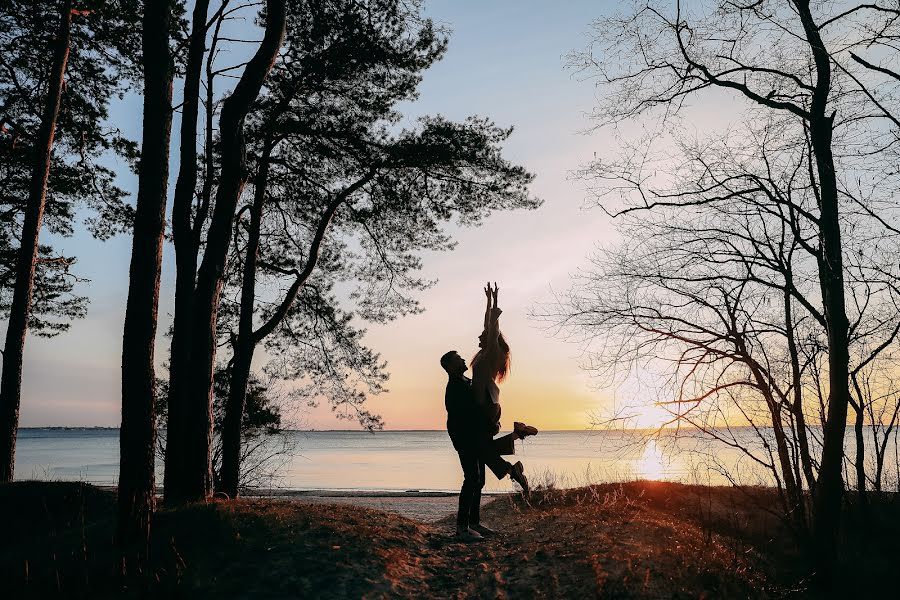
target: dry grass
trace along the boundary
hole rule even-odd
[[[6,522],[0,554],[0,598],[52,597],[331,598],[587,598],[755,598],[816,595],[806,590],[802,562],[778,520],[760,507],[773,500],[771,489],[744,490],[637,481],[561,490],[549,485],[535,491],[528,502],[516,496],[501,497],[484,508],[484,522],[501,531],[498,537],[466,546],[451,537],[452,516],[432,526],[393,514],[347,505],[306,504],[281,500],[247,500],[220,502],[160,511],[154,521],[150,560],[145,569],[120,574],[113,542],[114,494],[85,485],[23,483],[0,486],[0,511]],[[884,564],[896,564],[897,549],[883,555]]]
[[[149,567],[142,570],[131,569],[122,577],[113,538],[115,509],[114,495],[86,485],[25,483],[0,486],[0,514],[18,514],[16,529],[4,541],[0,557],[0,572],[6,574],[0,583],[0,598],[47,597],[150,597],[349,598],[407,595],[407,582],[422,579],[417,549],[427,547],[428,526],[391,514],[352,506],[303,504],[274,500],[219,501],[159,512],[154,520]]]
[[[509,573],[505,595],[516,598],[528,593],[546,597],[671,598],[768,598],[772,591],[757,555],[738,550],[730,539],[704,530],[699,525],[651,505],[647,487],[669,486],[652,482],[634,482],[627,484],[606,484],[568,490],[549,488],[537,489],[527,501],[511,497],[488,508],[484,518],[508,532],[498,553]]]

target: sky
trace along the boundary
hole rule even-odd
[[[572,173],[606,145],[603,133],[584,134],[592,124],[586,116],[598,100],[592,83],[565,69],[565,54],[587,47],[590,22],[615,6],[615,2],[581,1],[551,2],[511,0],[429,0],[424,13],[451,31],[447,56],[425,74],[418,101],[400,107],[410,123],[419,115],[440,114],[456,120],[479,114],[516,129],[504,147],[507,157],[537,175],[531,191],[545,202],[537,211],[496,213],[477,229],[448,228],[459,244],[453,252],[425,255],[423,275],[439,282],[418,296],[426,312],[384,325],[369,325],[365,341],[387,361],[391,376],[386,393],[369,399],[367,408],[383,416],[386,430],[444,428],[443,390],[447,379],[437,359],[450,348],[469,358],[475,352],[483,318],[485,281],[496,281],[500,286],[501,326],[512,347],[513,371],[501,390],[505,421],[524,421],[545,430],[589,427],[592,415],[609,408],[615,395],[579,367],[580,348],[552,336],[541,323],[529,318],[529,310],[569,286],[569,278],[598,244],[608,244],[615,236],[613,224],[599,209],[586,208],[584,184],[572,178]],[[68,333],[49,340],[31,336],[27,338],[20,426],[117,426],[120,422],[120,356],[131,242],[126,235],[102,243],[81,232],[70,238],[49,240],[65,253],[78,256],[77,273],[91,282],[78,291],[91,299],[87,317],[74,323]],[[162,335],[171,323],[174,291],[174,254],[169,244],[164,255],[156,361],[161,364],[168,354],[168,341]],[[111,108],[111,122],[132,138],[140,140],[141,98],[132,94]],[[335,418],[325,402],[318,408],[289,413],[292,425],[318,429],[352,429],[355,423]],[[132,192],[137,183],[123,162],[111,162],[122,174],[121,185]],[[171,200],[177,163],[173,160],[169,193]]]

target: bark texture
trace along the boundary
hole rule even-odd
[[[182,462],[183,473],[176,496],[181,501],[208,499],[212,491],[211,443],[212,439],[212,389],[216,350],[216,319],[226,260],[231,238],[235,210],[246,180],[244,121],[275,61],[284,37],[286,22],[285,0],[267,0],[265,33],[260,47],[248,63],[233,92],[223,103],[220,119],[220,146],[221,168],[213,213],[207,235],[205,252],[198,271],[192,310],[190,341],[189,403],[187,407]]]
[[[151,515],[155,507],[154,482],[155,438],[155,388],[154,353],[165,215],[172,108],[172,84],[173,72],[169,41],[172,0],[158,0],[146,3],[142,20],[142,39],[144,71],[144,100],[143,133],[128,296],[124,324],[122,363],[122,423],[120,433],[120,471],[118,491],[119,523],[119,539],[121,543],[148,542]]]
[[[191,217],[191,209],[197,182],[197,139],[200,87],[206,43],[208,0],[197,0],[192,17],[192,28],[186,67],[180,136],[180,166],[173,199],[172,230],[176,261],[176,277],[173,333],[170,358],[170,380],[166,434],[166,456],[164,476],[164,493],[166,501],[178,501],[178,491],[184,487],[177,483],[181,477],[180,458],[185,444],[184,427],[188,402],[186,381],[190,366],[190,320],[192,307],[199,248],[194,235]]]

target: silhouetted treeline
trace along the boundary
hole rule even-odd
[[[0,21],[4,58],[32,82],[33,95],[21,98],[18,80],[2,87],[4,111],[18,101],[46,107],[30,131],[4,114],[4,152],[50,176],[20,178],[23,190],[50,189],[58,203],[94,193],[102,200],[98,233],[109,236],[120,222],[132,227],[133,241],[123,340],[119,538],[130,548],[145,548],[154,504],[154,455],[159,424],[166,431],[164,497],[167,504],[207,499],[215,489],[233,498],[239,493],[246,423],[248,390],[255,351],[263,343],[273,360],[266,368],[272,375],[299,382],[295,395],[313,404],[324,398],[343,416],[371,429],[381,427],[381,418],[365,409],[366,396],[381,392],[388,373],[378,354],[365,346],[357,320],[382,322],[421,310],[413,294],[431,284],[420,276],[422,250],[450,250],[454,244],[441,227],[450,221],[475,226],[493,211],[536,207],[541,203],[527,192],[533,175],[503,158],[500,146],[512,131],[478,116],[457,123],[437,116],[420,118],[410,128],[399,127],[398,103],[414,100],[424,71],[444,55],[448,33],[422,16],[420,4],[393,0],[267,0],[263,5],[197,1],[189,17],[177,0],[101,2],[14,3]],[[35,320],[39,314],[82,315],[84,298],[35,302],[33,308],[17,299],[36,285],[59,296],[74,291],[65,277],[71,258],[42,268],[34,210],[71,219],[70,209],[34,194],[9,221],[23,224],[19,268],[12,299],[10,334],[18,340],[4,353],[4,464],[13,465],[22,344],[28,317],[46,332],[65,328]],[[181,89],[178,172],[173,199],[171,235],[176,254],[176,288],[164,425],[156,422],[155,344],[169,163],[173,86]],[[142,81],[143,126],[140,150],[101,127],[111,95]],[[137,159],[138,189],[134,212],[121,202],[124,193],[111,185],[113,174],[89,162],[109,150]],[[79,188],[55,183],[70,165],[53,161],[67,152],[78,153]],[[34,35],[36,51],[59,57],[51,69],[15,45],[23,34]],[[227,399],[217,420],[213,402],[216,370],[227,375]],[[246,62],[227,63],[229,50],[253,48]],[[69,104],[76,104],[86,113],[69,126]],[[333,291],[338,284],[350,285],[351,297],[340,299]],[[213,447],[221,447],[221,466],[213,477]],[[68,143],[52,153],[53,133]],[[234,27],[238,21],[256,22],[257,27]],[[34,150],[20,151],[26,139]]]

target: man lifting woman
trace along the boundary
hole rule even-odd
[[[444,400],[448,416],[447,425],[449,436],[458,454],[464,475],[464,480],[460,494],[457,521],[457,535],[468,542],[496,533],[480,523],[480,499],[485,480],[485,467],[490,468],[498,479],[508,476],[520,486],[527,496],[529,489],[522,462],[512,464],[501,457],[514,454],[514,441],[538,433],[536,428],[515,421],[512,434],[493,439],[500,429],[500,389],[498,384],[504,381],[510,369],[510,348],[499,328],[499,317],[502,312],[498,305],[498,286],[488,283],[484,290],[487,300],[483,331],[479,337],[479,350],[471,361],[472,380],[463,375],[468,368],[464,359],[455,351],[448,351],[439,361],[449,376]]]

